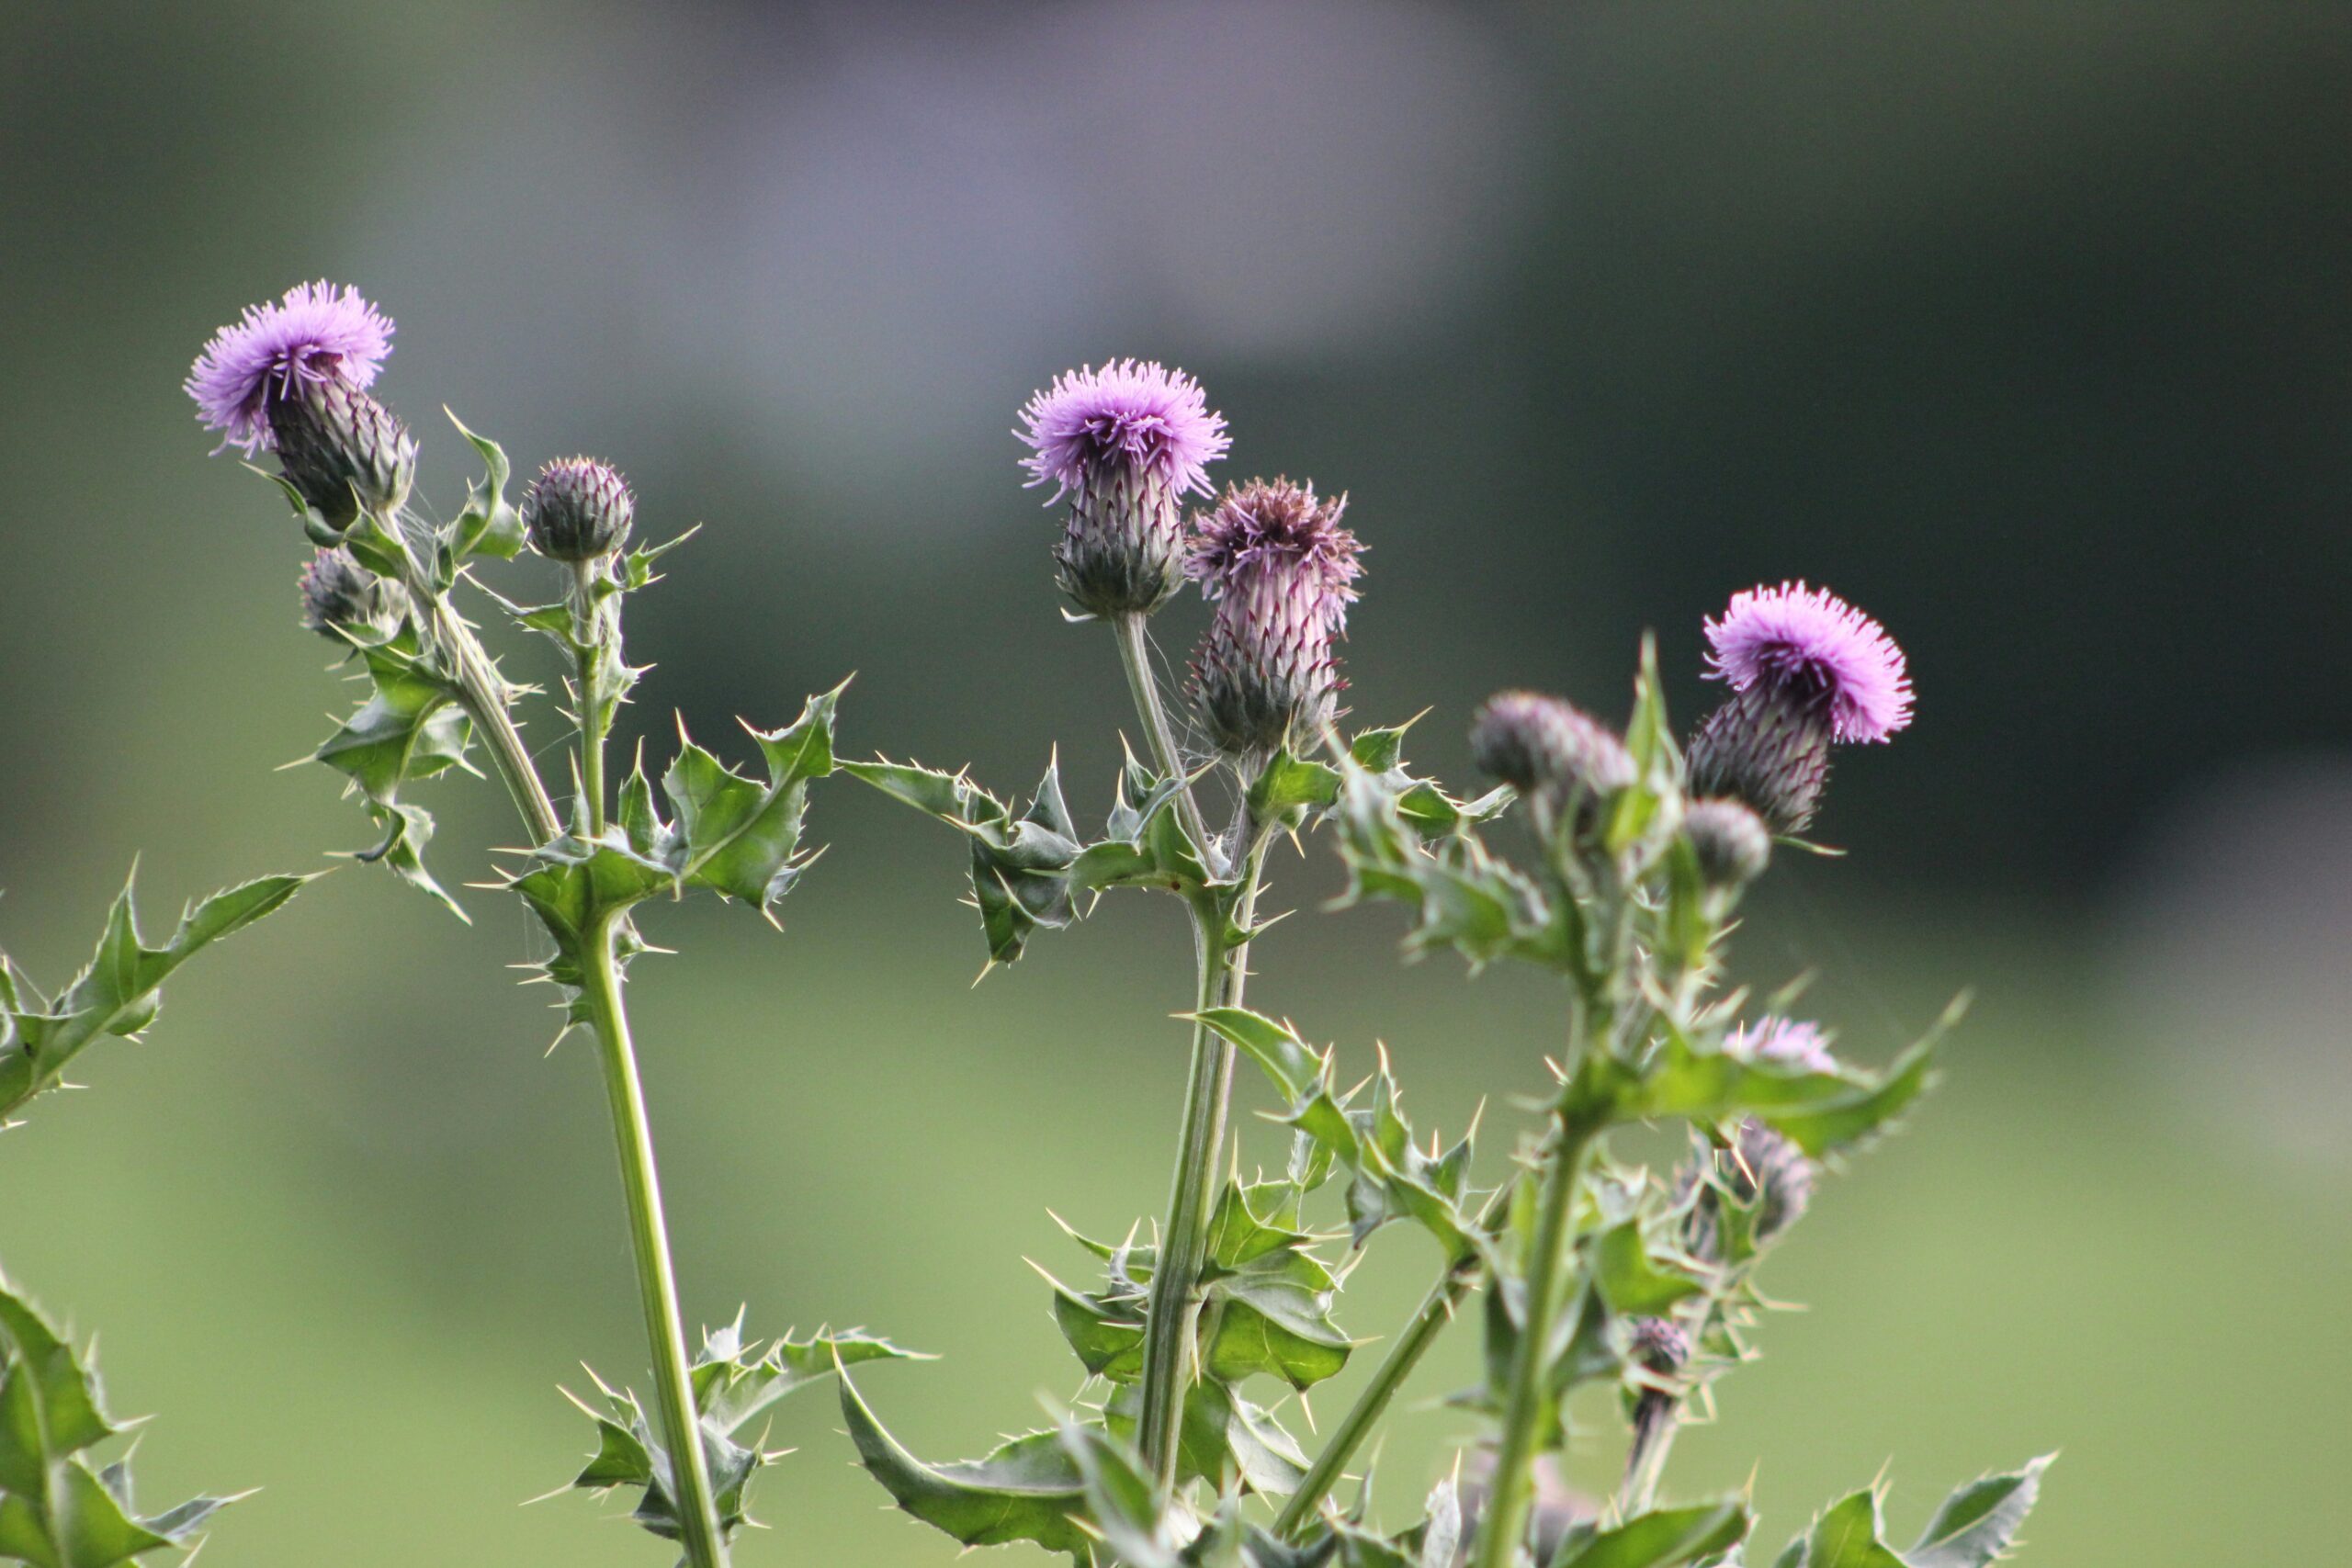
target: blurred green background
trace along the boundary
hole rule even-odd
[[[206,449],[177,382],[211,327],[301,277],[355,281],[401,323],[381,390],[426,438],[426,499],[451,510],[465,475],[440,404],[503,439],[523,467],[584,446],[629,469],[648,530],[708,525],[632,615],[632,651],[660,664],[632,716],[660,755],[675,709],[714,741],[856,670],[843,739],[1024,784],[1057,739],[1081,816],[1102,807],[1124,701],[1106,638],[1056,615],[1046,515],[1015,484],[1014,409],[1065,364],[1136,353],[1194,369],[1234,423],[1233,475],[1283,469],[1351,492],[1372,569],[1348,651],[1362,717],[1430,709],[1419,755],[1460,779],[1468,706],[1499,683],[1542,683],[1620,713],[1637,636],[1656,627],[1679,712],[1698,709],[1699,616],[1757,579],[1825,581],[1879,615],[1913,654],[1920,720],[1896,747],[1846,759],[1822,829],[1853,858],[1785,866],[1753,908],[1739,964],[1762,983],[1818,968],[1817,1009],[1865,1058],[1891,1052],[1964,985],[1981,998],[1915,1127],[1829,1187],[1766,1283],[1795,1302],[1677,1459],[1675,1490],[1754,1482],[1771,1542],[1890,1461],[1900,1523],[1977,1470],[2062,1447],[2030,1558],[2079,1566],[2331,1562],[2345,1540],[2352,1102],[2352,682],[2344,679],[2352,453],[2352,9],[2341,5],[1166,5],[166,6],[82,2],[0,11],[0,939],[39,977],[71,971],[135,851],[153,920],[188,894],[366,840],[308,754],[345,696],[293,613],[300,546],[271,490]],[[183,976],[150,1043],[109,1045],[0,1146],[0,1262],[104,1341],[117,1405],[161,1412],[141,1457],[150,1495],[261,1484],[214,1532],[216,1563],[653,1563],[661,1549],[579,1497],[518,1506],[567,1479],[586,1430],[554,1389],[641,1361],[602,1105],[591,1062],[504,967],[537,951],[522,913],[475,893],[469,930],[378,874],[347,869]],[[875,1403],[925,1453],[973,1453],[1075,1386],[1025,1255],[1078,1272],[1046,1210],[1102,1233],[1160,1207],[1182,1064],[1187,954],[1175,910],[1128,898],[981,987],[955,843],[845,783],[819,795],[814,831],[832,845],[771,931],[736,909],[655,909],[637,992],[689,1314],[765,1330],[863,1322],[947,1359],[865,1379]],[[1254,998],[1362,1062],[1385,1039],[1423,1118],[1457,1128],[1480,1099],[1533,1086],[1557,1008],[1526,977],[1395,963],[1392,915],[1303,913],[1263,946]],[[821,1390],[789,1407],[742,1564],[944,1562],[948,1543],[876,1506]],[[511,830],[492,788],[431,786],[444,877],[472,880]],[[1416,1236],[1378,1237],[1342,1321],[1386,1334],[1433,1264]],[[1465,1426],[1424,1400],[1388,1447],[1385,1507],[1401,1520]],[[1275,894],[1310,912],[1334,879],[1315,843]],[[1471,1337],[1457,1333],[1414,1388],[1433,1398],[1466,1375]],[[1605,1416],[1574,1468],[1604,1481],[1618,1451]],[[1171,664],[1197,628],[1190,603],[1159,623]]]

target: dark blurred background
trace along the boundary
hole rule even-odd
[[[1912,655],[1920,717],[1895,746],[1846,756],[1822,830],[1852,858],[1784,867],[1753,910],[1740,967],[1758,982],[1820,969],[1813,1000],[1857,1055],[1884,1055],[1967,985],[1981,999],[1917,1126],[1832,1186],[1767,1283],[1814,1310],[1777,1320],[1678,1464],[1679,1490],[1755,1482],[1773,1543],[1890,1459],[1902,1522],[1962,1476],[2062,1445],[2031,1560],[2087,1565],[2322,1561],[2342,1538],[2352,1116],[2352,696],[2340,620],[2352,567],[2352,8],[2342,5],[1482,6],[1367,3],[762,6],[15,6],[0,17],[0,940],[39,976],[69,973],[135,851],[153,921],[187,894],[366,840],[323,770],[296,769],[345,697],[293,615],[300,544],[271,489],[209,450],[177,383],[212,327],[303,277],[353,281],[401,322],[381,390],[426,440],[426,502],[454,510],[468,469],[440,405],[504,441],[520,467],[586,448],[629,470],[649,534],[707,525],[631,614],[632,652],[660,664],[631,717],[659,761],[675,711],[715,743],[855,670],[843,739],[1024,784],[1057,739],[1082,817],[1103,806],[1124,698],[1106,638],[1056,615],[1048,515],[1016,483],[1015,409],[1060,367],[1129,353],[1184,365],[1233,422],[1232,477],[1282,470],[1345,491],[1374,555],[1348,651],[1360,717],[1430,716],[1418,754],[1458,779],[1467,708],[1499,683],[1544,684],[1621,714],[1638,637],[1654,628],[1679,712],[1702,707],[1700,617],[1758,580],[1825,581],[1882,618]],[[163,1412],[141,1460],[152,1491],[265,1484],[218,1526],[215,1562],[655,1562],[661,1549],[579,1499],[514,1507],[565,1479],[586,1430],[553,1393],[581,1358],[628,1377],[640,1359],[594,1074],[501,966],[533,955],[524,916],[476,892],[470,931],[379,874],[347,870],[185,977],[152,1044],[110,1046],[6,1145],[0,1261],[105,1340],[118,1404]],[[1159,1207],[1182,1057],[1186,954],[1174,912],[1131,900],[979,987],[954,842],[844,783],[814,813],[831,849],[770,931],[734,910],[656,911],[641,1008],[690,1313],[767,1330],[864,1320],[949,1359],[866,1379],[877,1404],[929,1453],[974,1452],[1076,1385],[1021,1253],[1078,1273],[1045,1208],[1100,1233]],[[1256,998],[1361,1060],[1385,1037],[1429,1120],[1534,1083],[1555,1003],[1525,978],[1395,964],[1391,918],[1303,914],[1265,947]],[[789,1412],[744,1563],[945,1562],[948,1544],[875,1509],[820,1391]],[[430,786],[445,881],[475,880],[509,829],[494,789]],[[1411,1236],[1379,1238],[1343,1321],[1385,1334],[1431,1267]],[[1421,1405],[1389,1447],[1383,1506],[1400,1520],[1465,1427]],[[1325,846],[1277,885],[1302,908],[1331,887]],[[1600,1408],[1577,1472],[1604,1478],[1618,1450]],[[1434,1397],[1470,1365],[1464,1334],[1415,1387]],[[1158,623],[1171,666],[1198,627],[1190,602]]]

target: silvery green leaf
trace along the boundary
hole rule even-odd
[[[1124,1568],[1179,1568],[1177,1532],[1153,1481],[1132,1448],[1099,1426],[1082,1425],[1066,1416],[1057,1437],[1080,1478],[1091,1524]]]
[[[1327,1080],[1329,1066],[1329,1052],[1318,1053],[1306,1044],[1288,1022],[1277,1022],[1246,1008],[1212,1008],[1192,1017],[1239,1049],[1263,1070],[1286,1103],[1298,1100]]]
[[[1862,1490],[1849,1495],[1821,1514],[1804,1539],[1804,1568],[1908,1568],[1902,1557],[1884,1542],[1880,1495],[1874,1490]]]

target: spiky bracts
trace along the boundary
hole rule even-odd
[[[1214,618],[1193,658],[1191,694],[1199,718],[1220,752],[1237,760],[1261,759],[1287,744],[1296,749],[1337,716],[1337,694],[1343,687],[1333,643],[1344,631],[1346,606],[1357,597],[1352,582],[1362,574],[1360,541],[1341,524],[1346,497],[1318,498],[1312,488],[1278,479],[1229,487],[1216,507],[1198,516],[1185,569],[1215,606]]]

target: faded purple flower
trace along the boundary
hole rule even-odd
[[[1773,1015],[1735,1029],[1724,1043],[1724,1054],[1740,1061],[1792,1068],[1805,1072],[1834,1073],[1838,1067],[1821,1029],[1816,1023]]]
[[[1085,485],[1090,469],[1111,464],[1148,476],[1177,496],[1209,491],[1206,465],[1225,456],[1230,443],[1222,416],[1208,410],[1203,389],[1190,376],[1155,362],[1121,359],[1061,374],[1046,390],[1035,393],[1021,413],[1026,428],[1015,433],[1035,450],[1021,462],[1031,473],[1030,485],[1055,483],[1055,500]]]
[[[1815,1181],[1814,1164],[1793,1142],[1753,1116],[1744,1118],[1729,1149],[1715,1150],[1702,1138],[1694,1162],[1682,1166],[1675,1180],[1678,1201],[1690,1203],[1684,1224],[1684,1244],[1692,1256],[1712,1263],[1725,1263],[1723,1201],[1725,1196],[1747,1211],[1747,1238],[1757,1247],[1768,1243],[1801,1217],[1808,1207]],[[1702,1183],[1702,1169],[1713,1177]]]
[[[1487,699],[1475,716],[1469,741],[1475,764],[1487,775],[1510,784],[1524,796],[1553,788],[1575,790],[1598,797],[1631,785],[1636,768],[1622,739],[1603,724],[1560,698],[1530,691],[1505,691]]]
[[[1031,486],[1054,482],[1054,501],[1069,500],[1064,536],[1055,548],[1061,587],[1084,612],[1102,616],[1150,614],[1173,594],[1182,581],[1184,541],[1180,500],[1190,491],[1207,491],[1206,464],[1224,455],[1228,444],[1222,418],[1207,410],[1202,389],[1187,376],[1155,364],[1125,360],[1065,373],[1023,409]]]
[[[223,432],[222,451],[234,446],[250,457],[277,445],[266,412],[272,397],[290,399],[303,384],[336,378],[359,390],[371,385],[390,350],[394,323],[352,288],[320,281],[293,287],[277,302],[247,307],[238,322],[221,328],[207,344],[184,383],[206,428]]]
[[[548,559],[570,563],[592,560],[616,550],[627,538],[633,522],[634,496],[626,479],[612,465],[582,456],[548,461],[530,487],[519,511],[531,547]]]
[[[1828,592],[1798,581],[1736,593],[1722,618],[1705,625],[1711,649],[1708,674],[1743,692],[1760,685],[1805,705],[1818,705],[1826,709],[1834,739],[1842,743],[1883,741],[1910,723],[1913,695],[1903,653],[1878,623]]]
[[[1340,523],[1346,498],[1318,499],[1312,489],[1278,479],[1229,487],[1216,509],[1198,515],[1185,569],[1215,607],[1213,621],[1193,660],[1193,694],[1201,716],[1218,750],[1232,757],[1262,757],[1329,722],[1336,715],[1336,695],[1342,686],[1332,640],[1343,632],[1347,604],[1354,600],[1363,546]]]

